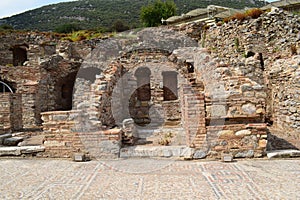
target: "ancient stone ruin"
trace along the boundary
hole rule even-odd
[[[26,149],[23,153],[31,153],[43,157],[71,157],[80,155],[93,158],[144,157],[180,157],[188,159],[215,158],[231,155],[236,158],[249,158],[266,156],[266,150],[299,148],[300,112],[300,74],[299,70],[300,60],[299,51],[300,31],[300,17],[278,10],[263,14],[259,19],[247,19],[242,22],[234,21],[218,26],[212,26],[208,29],[202,24],[175,26],[166,26],[122,33],[112,38],[72,42],[60,40],[51,34],[41,33],[14,33],[1,35],[0,58],[0,145],[18,145],[23,148],[34,143],[32,138],[38,138],[40,148],[35,151]],[[21,155],[22,149],[19,153],[7,152],[1,155]]]

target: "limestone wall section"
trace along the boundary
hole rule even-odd
[[[271,123],[273,123],[271,132],[277,137],[281,138],[288,142],[286,144],[282,144],[278,145],[277,144],[278,148],[300,148],[300,81],[300,58],[298,54],[289,59],[280,59],[274,62],[270,70],[267,75],[268,79],[268,86],[269,90],[268,95],[268,107],[267,112],[269,116]],[[277,141],[275,141],[272,148],[276,147]]]
[[[238,92],[242,100],[255,105],[257,118],[261,115],[269,125],[271,132],[279,137],[288,141],[297,146],[295,141],[299,139],[299,101],[299,85],[298,81],[299,77],[299,72],[300,24],[300,20],[299,16],[280,10],[274,10],[262,14],[258,19],[246,19],[242,22],[237,20],[226,23],[222,25],[209,28],[206,33],[206,38],[200,38],[218,64],[225,66],[220,71],[220,75],[230,77],[223,80],[230,92],[243,91]],[[236,84],[240,86],[234,90],[235,86],[231,86],[234,77],[240,77],[242,76],[249,78],[246,83]],[[232,105],[239,105],[239,99],[236,103],[233,98]],[[234,113],[236,109],[229,108],[230,113],[226,114]]]
[[[213,157],[221,158],[222,154],[226,153],[230,153],[236,158],[246,158],[261,157],[266,154],[267,138],[267,128],[265,124],[230,124],[232,125],[210,126],[207,127],[207,145],[211,150],[208,156]]]

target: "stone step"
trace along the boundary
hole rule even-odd
[[[279,150],[269,151],[267,152],[267,156],[269,159],[274,158],[287,158],[300,157],[300,150],[297,150],[291,149],[289,150]]]
[[[170,158],[168,157],[177,158],[186,158],[191,157],[193,153],[190,148],[189,148],[185,146],[132,146],[128,147],[125,147],[120,150],[120,158],[135,158],[150,157],[154,158],[157,157],[161,157]]]
[[[22,137],[12,137],[8,138],[5,138],[3,141],[3,145],[6,146],[16,146],[21,142],[22,142],[24,138]]]
[[[0,147],[0,156],[21,156],[23,154],[32,154],[40,152],[44,152],[45,151],[45,147],[41,146],[26,146],[24,147]]]
[[[43,143],[45,136],[43,135],[35,135],[24,139],[24,141],[22,141],[22,142],[17,145],[19,146],[38,146],[43,145]]]

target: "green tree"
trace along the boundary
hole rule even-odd
[[[111,27],[111,29],[112,31],[121,32],[128,30],[129,30],[129,26],[123,21],[118,19],[118,20],[115,21]]]
[[[155,2],[146,6],[143,6],[141,10],[140,18],[144,25],[148,27],[151,27],[160,25],[162,19],[166,19],[170,17],[175,15],[177,8],[175,3],[173,2],[175,1],[168,0],[164,2],[163,2],[160,0],[156,0]]]

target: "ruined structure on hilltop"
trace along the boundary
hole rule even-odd
[[[139,156],[185,157],[198,159],[208,157],[221,158],[223,154],[231,154],[235,157],[261,157],[265,155],[268,139],[270,148],[276,148],[275,136],[283,138],[299,149],[300,110],[299,55],[300,28],[299,17],[280,11],[271,11],[254,20],[248,19],[242,23],[236,21],[207,29],[188,30],[183,28],[149,28],[120,34],[113,38],[102,40],[76,42],[72,43],[41,34],[10,34],[1,36],[0,59],[0,91],[5,92],[0,95],[0,134],[24,130],[42,129],[44,152],[37,154],[41,156],[58,157],[70,157],[75,153],[89,154],[92,158],[109,158]],[[193,39],[185,33],[198,32]]]

